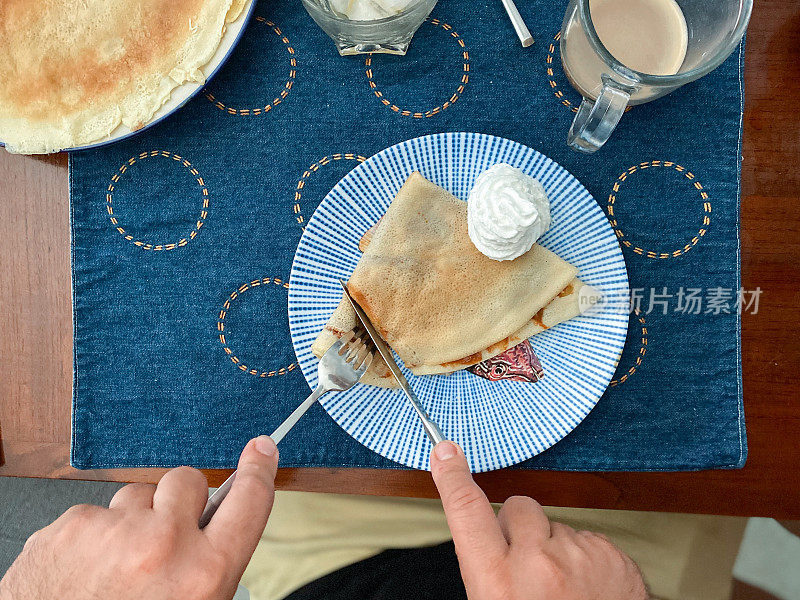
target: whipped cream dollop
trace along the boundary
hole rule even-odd
[[[543,187],[539,181],[511,165],[500,163],[492,166],[477,178],[468,198],[468,234],[478,250],[489,258],[500,261],[514,259],[527,252],[548,229],[551,223],[550,202]]]
[[[413,0],[329,0],[328,3],[333,12],[347,19],[359,21],[374,20],[384,18],[397,14],[403,11],[411,4]]]

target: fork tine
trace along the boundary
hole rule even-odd
[[[375,348],[369,335],[365,328],[359,323],[355,328],[342,335],[339,339],[341,345],[338,351],[339,356],[343,357],[344,362],[350,365],[352,369],[362,375],[369,367],[374,357]]]
[[[345,354],[349,345],[353,339],[355,335],[355,330],[350,330],[342,335],[339,339],[341,343],[341,347],[339,349],[338,353],[340,356]]]
[[[369,351],[366,355],[364,359],[364,360],[359,368],[363,368],[365,372],[367,370],[368,370],[373,360],[374,356],[373,352]]]
[[[340,336],[321,357],[318,366],[318,374],[319,382],[316,389],[307,400],[298,407],[273,433],[273,437],[277,443],[297,422],[313,403],[317,401],[319,396],[328,391],[343,391],[351,388],[360,381],[371,363],[372,357],[370,349],[371,340],[366,331],[359,328],[355,328]]]
[[[347,363],[348,357],[354,345],[358,343],[358,337],[355,329],[349,331],[340,337],[341,347],[339,351],[339,355],[344,356]]]
[[[345,362],[351,362],[356,358],[362,347],[363,343],[360,338],[356,337],[352,342],[348,344],[347,348],[347,352],[345,356]],[[355,363],[353,363],[353,364],[355,368]]]
[[[371,362],[373,356],[374,348],[371,339],[365,328],[359,324],[352,330],[342,336],[343,347],[339,354],[344,356],[347,363],[351,363],[353,368],[360,371],[365,371]]]
[[[366,346],[361,339],[359,343],[352,348],[351,354],[353,367],[357,369],[362,360],[362,356]]]
[[[369,367],[373,357],[373,353],[368,344],[365,345],[358,357],[356,363],[358,369],[363,369],[365,372]]]

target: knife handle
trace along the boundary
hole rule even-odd
[[[441,431],[438,426],[425,415],[422,419],[423,426],[426,433],[434,446],[445,439]]]
[[[420,403],[416,395],[413,390],[404,378],[400,382],[402,388],[415,411],[420,419],[426,434],[434,446],[445,439],[441,431],[436,423],[432,421],[427,413]]]

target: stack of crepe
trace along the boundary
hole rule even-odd
[[[488,258],[476,249],[467,233],[467,207],[465,203],[415,172],[408,178],[377,225],[365,234],[359,246],[363,254],[348,282],[348,289],[386,341],[415,375],[445,374],[471,366],[502,353],[528,338],[579,314],[579,293],[584,284],[576,277],[577,269],[539,244],[515,260],[499,262]],[[312,346],[313,353],[319,358],[340,336],[357,326],[357,316],[347,300],[343,299]],[[361,382],[384,387],[397,387],[385,362],[377,355]]]
[[[134,131],[146,124],[170,96],[173,89],[186,82],[202,82],[205,77],[200,69],[210,61],[218,48],[227,22],[235,20],[242,10],[246,0],[91,0],[3,1],[0,5],[0,138],[10,151],[24,153],[45,153],[97,141],[112,132],[121,122]]]

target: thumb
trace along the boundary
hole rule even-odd
[[[431,456],[431,469],[433,478],[442,500],[444,510],[462,568],[462,572],[484,568],[488,559],[495,559],[507,551],[508,546],[492,507],[482,490],[473,480],[465,455],[458,445],[450,441],[443,441],[436,445]]]
[[[276,444],[267,435],[251,439],[245,447],[239,459],[236,476],[229,493],[222,502],[208,525],[203,531],[212,541],[214,545],[230,559],[230,565],[241,576],[255,549],[267,522],[274,500],[274,480],[277,472],[278,452]]]

